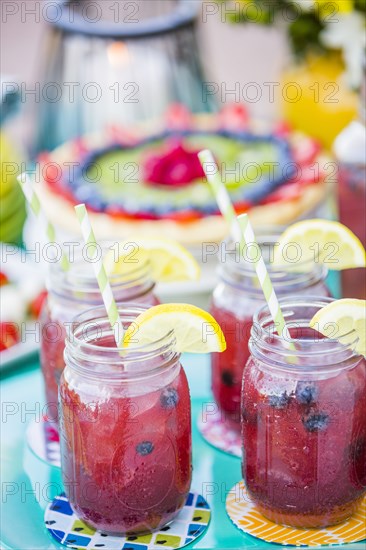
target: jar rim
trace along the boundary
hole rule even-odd
[[[282,335],[276,333],[274,323],[267,304],[265,304],[254,314],[249,345],[251,353],[262,360],[268,360],[276,366],[282,365],[282,367],[302,370],[306,369],[313,370],[339,369],[341,363],[346,365],[363,357],[353,350],[359,339],[354,329],[338,336],[338,338],[321,337],[317,338],[292,338],[285,340]],[[313,313],[336,300],[332,298],[317,296],[292,296],[279,299],[279,303],[288,328],[311,328],[304,321],[310,321],[314,315],[302,314],[302,325],[299,321],[292,322],[290,317],[296,315],[296,308],[313,309]],[[323,367],[315,363],[319,357],[326,357]],[[315,362],[305,366],[298,363],[302,360],[314,361]],[[341,343],[339,339],[347,341],[347,345]],[[313,343],[317,344],[316,349],[311,348]],[[293,344],[295,348],[288,345]]]
[[[94,343],[99,338],[108,338],[114,342],[114,334],[104,307],[103,305],[86,310],[75,317],[69,331],[68,329],[65,345],[65,356],[70,360],[74,357],[73,366],[77,363],[77,368],[84,371],[88,371],[79,364],[85,361],[90,365],[95,364],[120,368],[120,370],[114,373],[117,378],[123,377],[147,375],[146,373],[152,374],[156,370],[149,367],[149,361],[160,356],[164,357],[163,365],[158,366],[160,371],[162,367],[176,362],[180,355],[175,349],[176,341],[174,329],[151,343],[140,346],[132,346],[128,348],[98,344]],[[140,304],[126,303],[117,304],[120,317],[123,323],[133,322],[136,317],[148,309]],[[146,362],[146,368],[141,367],[137,373],[128,369],[128,365]],[[92,327],[97,328],[99,337],[88,336]],[[99,333],[100,327],[103,332]]]
[[[266,260],[267,269],[271,277],[272,282],[276,290],[280,292],[284,289],[288,290],[289,285],[293,287],[292,291],[310,287],[321,282],[326,278],[328,271],[323,264],[317,263],[310,259],[298,262],[291,262],[274,266],[268,258]],[[239,243],[235,243],[230,237],[221,243],[221,247],[226,247],[225,252],[226,262],[220,262],[219,273],[224,282],[241,289],[257,294],[261,294],[262,290],[259,284],[255,286],[257,279],[254,262],[249,260],[243,261],[240,254],[240,247]],[[260,231],[257,235],[257,242],[261,250],[263,257],[263,252],[268,255],[275,245],[281,233],[279,227]],[[230,252],[230,247],[234,247],[234,251]]]
[[[72,262],[68,271],[63,271],[60,267],[59,263],[50,264],[48,285],[50,292],[63,297],[68,298],[74,293],[78,293],[81,300],[80,292],[85,295],[84,299],[87,300],[90,295],[100,290],[93,269],[93,262],[84,256],[84,246],[81,242],[82,250],[78,250]],[[151,265],[149,259],[143,259],[131,267],[126,273],[109,275],[108,278],[112,288],[115,292],[131,289],[141,284],[141,292],[135,295],[137,296],[153,289],[155,285],[151,277]],[[103,241],[97,245],[100,249],[103,257],[108,250],[112,250],[112,243]]]

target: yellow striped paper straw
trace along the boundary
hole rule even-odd
[[[39,198],[29,177],[26,173],[23,173],[17,177],[27,201],[29,205],[36,217],[42,224],[44,226],[46,235],[51,243],[56,243],[56,233],[53,224],[48,219],[46,214],[41,205]],[[60,264],[63,271],[68,271],[70,268],[70,263],[66,254],[62,250],[61,262]]]
[[[219,169],[210,150],[203,150],[198,155],[208,181],[212,189],[221,213],[229,225],[233,237],[235,241],[247,246],[255,244],[259,252],[256,259],[253,261],[256,273],[278,333],[288,342],[291,338],[287,327],[276,295],[258,244],[257,243],[247,213],[237,217],[229,195],[225,186],[222,181],[219,173]]]
[[[95,274],[102,297],[107,313],[108,318],[113,331],[115,340],[117,347],[121,347],[123,341],[124,333],[123,325],[119,316],[117,305],[116,305],[108,278],[106,274],[102,259],[98,254],[98,247],[85,205],[86,204],[80,204],[75,207],[76,214],[81,227],[82,234],[86,245],[95,245],[91,248],[95,250],[95,252],[92,256],[91,260]]]

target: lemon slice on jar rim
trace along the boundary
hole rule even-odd
[[[362,267],[366,266],[366,257],[365,250],[361,242],[351,230],[339,222],[320,219],[313,219],[298,222],[288,227],[280,237],[277,245],[274,250],[273,261],[273,267],[285,266],[294,271],[306,271],[311,270],[314,263],[320,263],[332,270],[339,270]]]
[[[129,348],[144,346],[161,339],[173,330],[176,341],[176,350],[181,353],[185,352],[198,353],[223,352],[226,348],[226,343],[224,335],[219,325],[212,315],[198,307],[188,304],[171,303],[154,306],[140,314],[126,330],[123,343],[124,347]]]
[[[325,336],[336,340],[345,345],[353,348],[355,352],[366,357],[366,300],[350,299],[347,298],[334,301],[328,304],[317,312],[309,323],[310,327],[316,330]]]

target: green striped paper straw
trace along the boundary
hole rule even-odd
[[[81,227],[81,231],[86,245],[95,245],[92,247],[95,251],[91,260],[95,274],[102,297],[107,313],[108,318],[113,331],[115,340],[117,347],[121,347],[123,342],[124,332],[123,326],[119,315],[118,310],[103,263],[102,258],[98,256],[98,247],[85,205],[86,204],[80,204],[75,207],[76,214]]]
[[[208,181],[212,189],[222,215],[227,222],[234,241],[240,243],[243,247],[245,244],[240,226],[237,219],[236,213],[227,190],[221,179],[218,167],[211,151],[207,150],[202,150],[198,155],[200,161]]]
[[[23,173],[17,177],[27,201],[29,205],[36,217],[42,224],[44,226],[46,235],[51,243],[56,243],[56,233],[53,224],[48,219],[46,214],[41,205],[39,198],[29,177],[26,173]],[[70,263],[66,254],[62,250],[61,262],[60,264],[63,271],[68,271],[70,268]]]
[[[221,213],[226,220],[229,226],[235,242],[239,242],[242,246],[254,244],[260,252],[260,248],[256,241],[247,213],[237,217],[229,195],[226,188],[221,179],[218,167],[210,150],[203,150],[198,155],[208,181],[211,186]],[[290,335],[287,327],[276,295],[261,253],[258,258],[253,262],[257,276],[269,308],[272,317],[279,335],[289,341]]]
[[[290,334],[287,327],[275,292],[264,261],[261,252],[254,261],[253,261],[256,273],[271,314],[273,320],[278,333],[280,335],[288,342],[291,338]],[[260,251],[260,247],[257,243],[251,223],[247,214],[242,214],[237,218],[243,234],[246,245],[255,244],[256,248]]]

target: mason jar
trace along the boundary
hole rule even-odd
[[[191,414],[189,389],[185,373],[180,363],[180,356],[175,350],[175,340],[173,332],[147,346],[129,350],[116,348],[113,335],[105,310],[101,307],[87,311],[76,318],[66,340],[65,357],[66,366],[60,380],[60,430],[62,475],[66,493],[73,509],[79,518],[104,533],[121,535],[145,532],[162,528],[174,518],[184,505],[190,488],[191,478]],[[125,329],[145,308],[127,304],[120,307],[121,319]]]
[[[266,301],[256,275],[253,262],[246,260],[245,255],[239,253],[238,247],[230,241],[222,243],[220,250],[219,282],[214,290],[211,302],[210,311],[223,330],[227,344],[227,349],[222,353],[211,353],[212,390],[214,398],[220,410],[222,418],[235,430],[240,431],[240,407],[241,389],[243,369],[249,357],[248,343],[254,314]],[[315,294],[328,297],[330,294],[325,282],[327,271],[321,264],[313,262],[301,263],[287,263],[278,268],[273,266],[273,251],[279,236],[272,234],[268,236],[258,236],[258,242],[277,296],[304,295]]]
[[[357,340],[356,333],[348,335],[349,348],[335,340],[329,339],[309,327],[309,322],[318,310],[333,300],[320,297],[283,298],[281,305],[294,345],[291,349],[275,332],[273,322],[266,305],[255,315],[249,344],[250,356],[243,375],[242,406],[243,477],[249,496],[261,513],[273,522],[303,528],[321,528],[344,521],[355,512],[366,492],[366,360],[352,350]],[[334,335],[341,336],[336,325]]]
[[[60,377],[65,365],[64,360],[64,353],[66,330],[67,326],[76,315],[92,307],[103,304],[101,295],[91,263],[86,261],[80,255],[71,265],[70,271],[63,272],[58,264],[52,264],[49,272],[48,285],[48,298],[43,308],[40,319],[41,327],[41,337],[40,360],[45,387],[48,420],[57,421],[58,393],[58,386]],[[117,302],[128,302],[132,301],[144,305],[155,305],[159,303],[154,293],[155,284],[151,277],[150,264],[146,262],[134,267],[125,274],[112,275],[109,279],[114,297]]]

